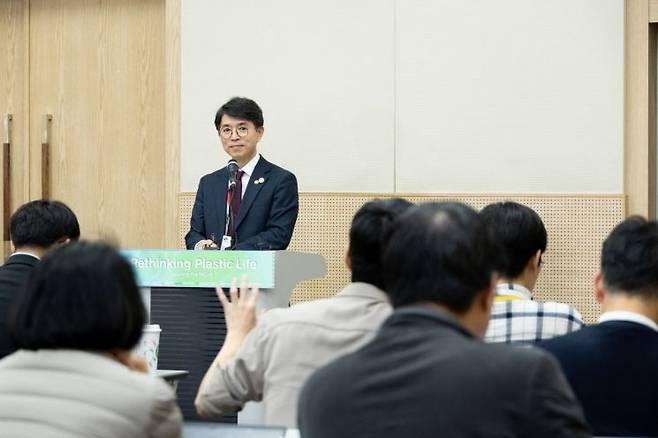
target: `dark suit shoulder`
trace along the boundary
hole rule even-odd
[[[290,171],[267,160],[261,155],[259,162],[258,162],[256,170],[260,170],[265,171],[279,173],[283,176],[292,175],[294,178],[294,174]]]
[[[637,323],[621,321],[609,321],[590,326],[566,335],[541,342],[537,346],[546,350],[556,356],[562,361],[578,357],[587,362],[598,360],[602,357],[614,355],[614,352],[625,351],[629,353],[641,350],[649,354],[654,354],[658,357],[658,333],[652,329]],[[657,348],[650,348],[651,345]]]
[[[211,180],[216,178],[220,178],[225,175],[227,175],[227,168],[225,165],[224,167],[212,172],[205,175],[201,177],[200,182]]]
[[[14,265],[23,265],[32,267],[37,265],[39,261],[36,257],[30,255],[24,254],[14,254],[6,260],[4,265],[0,266],[0,269],[10,267]]]
[[[512,346],[504,344],[486,344],[479,348],[472,348],[468,362],[482,363],[482,374],[492,381],[498,382],[501,386],[506,386],[513,382],[520,387],[531,386],[536,383],[537,374],[549,369],[558,370],[559,366],[555,358],[543,350],[531,347]]]
[[[549,355],[545,352],[536,348],[517,346],[512,346],[500,343],[495,344],[484,344],[484,348],[477,348],[475,354],[480,355],[484,358],[487,358],[494,361],[507,362],[511,364],[521,364],[520,367],[528,366],[528,364],[546,360]]]

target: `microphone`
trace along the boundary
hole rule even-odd
[[[237,180],[238,164],[236,160],[232,159],[228,161],[228,171],[229,175],[228,182],[229,180],[228,189],[231,192],[235,190],[237,184]]]

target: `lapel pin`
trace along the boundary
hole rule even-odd
[[[254,181],[254,183],[255,185],[262,184],[265,182],[265,179],[262,177]]]

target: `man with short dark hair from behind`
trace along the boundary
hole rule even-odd
[[[547,247],[547,232],[539,215],[531,208],[515,202],[499,202],[487,206],[479,213],[501,244],[502,251],[499,256],[505,259],[496,288],[491,318],[485,338],[485,342],[497,342],[531,344],[580,329],[583,325],[582,317],[578,311],[569,304],[553,302],[538,302],[533,299],[533,291],[541,270],[543,256]]]
[[[595,295],[604,310],[597,323],[574,333],[540,343],[539,346],[554,354],[560,362],[567,378],[583,406],[586,417],[597,436],[658,436],[658,222],[650,221],[638,216],[632,216],[617,225],[603,243],[600,270],[594,281]]]
[[[415,438],[495,436],[518,437],[590,437],[582,412],[554,358],[538,349],[521,349],[499,344],[484,344],[480,338],[485,334],[495,290],[498,248],[494,237],[477,212],[464,205],[455,203],[431,203],[418,206],[403,214],[396,223],[383,257],[385,286],[395,310],[371,342],[358,350],[334,361],[311,376],[302,390],[299,402],[299,429],[303,437]]]
[[[341,355],[352,351],[364,344],[372,337],[383,321],[391,312],[391,307],[384,292],[381,265],[382,247],[389,239],[394,219],[412,205],[403,199],[369,201],[358,210],[353,219],[349,234],[349,242],[345,262],[351,273],[351,282],[334,297],[298,304],[286,309],[269,310],[255,323],[255,300],[248,300],[245,287],[238,299],[237,292],[233,287],[231,303],[227,302],[219,288],[218,293],[225,309],[227,332],[225,343],[200,385],[195,404],[200,416],[215,417],[241,409],[247,401],[262,400],[265,408],[265,424],[296,427],[296,413],[298,394],[307,376],[317,368]]]
[[[16,350],[9,338],[6,325],[8,309],[16,293],[29,277],[42,256],[49,250],[67,242],[78,240],[80,233],[79,225],[76,217],[72,210],[62,202],[47,200],[36,200],[27,203],[18,208],[10,218],[10,234],[12,254],[0,268],[0,359]]]

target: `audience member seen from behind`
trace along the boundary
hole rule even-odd
[[[81,242],[64,246],[46,255],[10,309],[9,331],[19,350],[0,361],[0,430],[2,436],[23,437],[156,437],[161,438],[180,437],[182,418],[172,390],[163,380],[147,375],[145,361],[131,356],[130,351],[140,339],[145,318],[145,310],[129,263],[107,244]]]
[[[603,311],[598,324],[587,327],[578,332],[538,344],[557,357],[575,393],[582,403],[586,417],[597,436],[658,436],[658,223],[634,215],[617,225],[604,242],[601,257],[601,268],[595,279],[595,293]]]
[[[382,246],[389,240],[394,219],[413,205],[402,199],[368,201],[354,216],[349,234],[349,244],[345,261],[351,272],[351,282],[334,297],[300,304],[284,309],[275,309],[265,313],[256,324],[255,299],[247,296],[246,286],[238,299],[237,291],[233,288],[231,303],[227,302],[220,290],[217,290],[225,310],[228,332],[224,345],[205,376],[197,394],[196,405],[200,415],[217,416],[240,409],[247,400],[263,400],[265,411],[265,424],[296,427],[297,401],[300,390],[307,376],[317,368],[339,356],[352,351],[369,341],[392,310],[384,291],[381,262]]]
[[[481,216],[501,245],[502,253],[497,255],[506,262],[501,270],[497,285],[490,322],[484,340],[490,342],[520,343],[531,344],[580,329],[583,325],[582,317],[576,309],[568,304],[553,302],[538,302],[533,300],[533,290],[541,270],[543,256],[547,246],[547,232],[541,219],[537,213],[528,207],[514,202],[502,202],[489,205],[481,211]]]
[[[431,203],[412,208],[397,221],[383,257],[385,284],[395,310],[372,341],[359,350],[334,361],[311,376],[302,390],[299,403],[299,426],[302,436],[315,438],[340,437],[463,437],[486,436],[526,437],[589,436],[582,412],[555,360],[540,350],[511,348],[505,345],[485,344],[479,339],[485,333],[495,292],[498,249],[493,235],[476,212],[465,205],[453,203]]]
[[[7,318],[8,310],[15,295],[19,289],[27,280],[41,257],[49,250],[79,238],[80,230],[76,216],[66,205],[58,201],[42,200],[36,200],[23,205],[10,217],[10,234],[12,254],[0,268],[0,359],[16,350],[10,341],[7,329]]]

